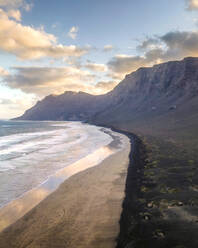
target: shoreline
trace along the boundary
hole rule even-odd
[[[138,239],[138,235],[135,229],[137,224],[142,217],[140,213],[145,211],[145,204],[139,201],[138,197],[139,198],[143,197],[141,191],[144,179],[144,171],[146,164],[147,155],[146,148],[141,139],[136,135],[132,133],[128,132],[124,132],[128,137],[130,139],[131,147],[133,147],[130,152],[129,157],[129,162],[126,181],[125,192],[125,197],[123,201],[123,205],[122,212],[120,218],[120,231],[117,240],[116,248],[132,247]]]
[[[42,184],[50,177],[54,175],[57,171],[62,169],[90,154],[101,147],[110,144],[112,140],[111,136],[102,131],[100,127],[87,125],[81,122],[74,122],[66,121],[64,122],[50,121],[48,125],[42,122],[28,124],[8,121],[10,122],[5,122],[5,128],[0,129],[0,157],[0,179],[1,183],[0,194],[0,209],[16,199]]]
[[[55,195],[59,194],[57,192],[62,190],[60,189],[64,187],[63,185],[69,184],[76,179],[77,177],[80,182],[81,186],[84,185],[86,191],[88,186],[88,188],[93,188],[91,187],[95,185],[90,185],[90,183],[88,182],[83,182],[83,179],[78,177],[83,177],[83,175],[86,175],[88,180],[92,180],[92,183],[97,180],[98,174],[103,173],[104,175],[102,176],[109,177],[109,180],[107,180],[107,183],[114,185],[114,181],[110,181],[114,179],[115,175],[111,174],[116,172],[115,171],[119,169],[119,173],[117,174],[122,174],[121,178],[122,182],[122,191],[120,186],[113,190],[118,191],[113,194],[117,202],[115,207],[114,204],[116,202],[110,201],[109,203],[107,202],[111,196],[110,194],[108,197],[103,197],[102,201],[106,201],[103,204],[105,209],[107,206],[109,209],[109,205],[113,205],[111,206],[116,209],[116,223],[115,220],[115,215],[114,217],[114,221],[110,214],[105,214],[104,218],[100,217],[97,221],[99,221],[104,222],[105,218],[112,218],[112,219],[107,221],[108,222],[104,224],[106,225],[110,225],[113,220],[114,222],[113,225],[114,227],[109,230],[114,229],[114,234],[112,238],[112,233],[110,234],[111,238],[108,237],[108,239],[112,239],[106,242],[109,245],[105,247],[115,247],[116,243],[115,244],[115,240],[119,232],[119,221],[122,209],[122,204],[124,197],[125,183],[127,167],[128,167],[128,155],[130,151],[130,146],[128,138],[129,137],[123,136],[125,140],[125,147],[122,147],[121,150],[120,150],[104,159],[101,163],[94,167],[85,170],[74,175],[62,183],[57,190],[52,193],[48,196],[42,201],[34,208],[28,212],[25,216],[21,218],[14,224],[4,230],[0,235],[0,248],[2,243],[3,245],[2,247],[21,247],[13,244],[9,244],[9,246],[5,245],[4,241],[7,240],[6,242],[12,240],[12,242],[17,243],[16,238],[18,240],[19,236],[18,238],[14,230],[19,225],[25,225],[24,220],[28,218],[29,221],[31,221],[31,217],[30,216],[34,213],[35,209],[40,209],[42,205],[45,205],[45,201],[46,202],[50,201],[52,205],[56,203],[50,200],[55,196],[53,195]],[[105,174],[104,174],[104,170],[108,169],[104,167],[105,164],[109,166],[109,169],[113,170],[109,172]],[[109,235],[107,230],[106,232],[102,231],[101,237],[104,236]],[[92,177],[89,175],[94,169],[95,171]],[[102,184],[99,186],[104,189],[103,190],[103,194],[107,189],[103,188]],[[78,191],[79,197],[84,193]],[[96,213],[91,217],[93,218],[97,218]],[[91,193],[93,194],[97,193],[95,194],[101,193],[96,191]],[[95,238],[93,236],[92,241],[88,241],[93,243]],[[75,239],[77,234],[73,234],[73,238]],[[27,227],[22,230],[26,233],[26,231]],[[72,201],[70,204],[68,199],[68,205],[72,205]],[[112,186],[108,189],[113,191]],[[125,172],[123,172],[123,165],[125,168]],[[86,243],[86,246],[78,246],[81,247],[88,247]],[[91,227],[94,224],[90,222]],[[98,197],[101,197],[101,194],[99,194]],[[122,164],[122,166],[120,169],[120,164]],[[68,191],[69,190],[69,186],[67,186]],[[101,191],[103,189],[97,188]],[[101,223],[101,228],[103,224],[105,223]],[[103,242],[103,247],[105,244],[103,240]],[[78,244],[79,243],[74,244],[77,246]],[[109,246],[111,242],[112,246]],[[58,201],[61,200],[59,197]],[[71,198],[73,199],[71,200],[76,200],[76,199]],[[27,246],[30,247],[35,247],[33,246]],[[75,191],[73,193],[75,196]],[[97,234],[98,231],[94,233]],[[100,202],[97,203],[100,205]],[[117,198],[119,198],[119,202],[118,200]],[[70,247],[72,247],[71,245],[70,243]],[[101,178],[98,178],[99,179],[101,180]],[[34,216],[33,219],[35,220]],[[86,211],[86,209],[83,210]],[[51,213],[48,214],[51,215]],[[69,220],[72,221],[72,219]],[[116,166],[113,165],[115,164]],[[85,184],[87,183],[88,185]]]
[[[107,133],[111,138],[112,136],[112,141],[108,144],[99,148],[87,155],[74,162],[67,166],[57,170],[54,174],[50,175],[47,179],[35,187],[22,194],[22,195],[11,201],[0,208],[0,232],[11,225],[19,219],[21,218],[33,208],[35,207],[43,200],[52,193],[57,190],[59,186],[67,180],[74,175],[83,171],[90,168],[97,166],[104,160],[113,154],[119,152],[120,149],[124,149],[121,147],[124,146],[123,138],[118,133],[117,135],[111,130],[101,128],[101,132]]]
[[[116,244],[114,248],[127,248],[125,247],[133,248],[136,244],[140,242],[140,247],[142,247],[140,238],[143,234],[143,230],[140,225],[140,223],[146,216],[144,212],[146,212],[147,204],[143,201],[139,201],[144,198],[142,191],[142,186],[146,184],[153,184],[152,179],[149,183],[145,178],[144,174],[146,165],[148,164],[148,152],[145,144],[139,136],[129,131],[117,128],[113,126],[104,125],[96,124],[99,126],[109,128],[113,131],[123,134],[129,138],[130,144],[129,161],[127,170],[127,174],[125,188],[125,194],[122,205],[122,211],[120,216],[119,225],[119,232],[116,239]]]

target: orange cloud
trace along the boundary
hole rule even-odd
[[[60,94],[66,91],[83,91],[88,93],[97,94],[103,94],[109,91],[115,87],[117,83],[116,81],[106,81],[95,84],[93,82],[97,80],[96,76],[95,76],[88,71],[75,68],[76,67],[59,67],[55,68],[49,67],[15,67],[15,73],[6,75],[3,77],[5,85],[13,89],[19,89],[26,93],[31,93],[35,94],[40,97],[45,96],[49,94]]]
[[[90,70],[98,72],[103,72],[107,71],[107,66],[104,64],[91,63],[87,63],[84,67]]]
[[[8,71],[1,67],[0,68],[0,77],[9,75]]]
[[[42,96],[47,95],[51,93],[59,94],[67,90],[81,91],[80,90],[90,91],[91,88],[90,83],[94,81],[95,77],[90,72],[81,70],[73,67],[59,67],[55,68],[49,67],[15,67],[16,73],[11,75],[5,76],[3,81],[11,88],[20,89],[24,92],[29,93],[33,93]]]
[[[70,56],[74,56],[78,57],[83,55],[88,52],[89,48],[81,48],[74,45],[66,46],[57,43],[56,37],[54,35],[47,33],[41,29],[36,29],[29,26],[25,26],[13,20],[9,19],[8,14],[0,8],[0,49],[7,52],[15,55],[21,59],[38,59],[44,57],[52,57],[54,58]],[[15,12],[15,14],[15,20],[17,17]]]
[[[21,14],[19,10],[16,10],[12,9],[8,11],[7,14],[9,17],[13,18],[17,21],[21,21]]]
[[[187,4],[187,9],[190,10],[198,10],[198,0],[186,0]]]

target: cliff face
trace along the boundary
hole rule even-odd
[[[146,109],[151,106],[156,104],[153,109],[157,109],[160,103],[164,103],[167,102],[167,107],[169,107],[168,103],[176,103],[180,99],[184,97],[190,97],[197,96],[198,90],[198,58],[186,58],[185,60],[179,61],[170,62],[153,66],[152,68],[141,68],[135,72],[128,75],[125,78],[110,94],[111,94],[113,98],[118,98],[120,97],[122,101],[122,106],[125,102],[132,103],[130,107],[141,109],[145,108]]]
[[[105,110],[95,115],[95,122],[98,123],[112,124],[116,127],[122,127],[128,130],[130,126],[134,128],[138,129],[140,125],[145,128],[155,130],[162,127],[168,130],[175,125],[189,124],[189,119],[191,119],[193,123],[198,123],[198,103],[198,58],[187,58],[181,61],[177,61],[169,62],[153,66],[152,68],[140,68],[135,72],[128,75],[125,78],[113,91],[108,94],[114,104],[109,105]]]
[[[170,119],[173,123],[181,116],[187,114],[196,115],[198,98],[198,58],[186,58],[181,61],[174,61],[156,65],[150,68],[141,68],[134,72],[126,76],[122,82],[110,92],[104,95],[96,96],[81,92],[77,93],[71,92],[67,92],[58,96],[48,96],[38,103],[32,108],[26,111],[24,115],[18,118],[25,120],[90,120],[95,123],[102,124],[120,125],[130,123],[139,123],[139,121],[152,122],[156,119],[161,120],[163,116]],[[173,112],[175,113],[173,117]]]

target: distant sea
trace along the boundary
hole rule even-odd
[[[78,122],[65,122],[13,121],[0,121],[0,207],[1,207],[24,194],[24,193],[41,184],[57,171],[82,158],[100,148],[109,144],[112,140],[111,136],[105,133],[98,127]]]

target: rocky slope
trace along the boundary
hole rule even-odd
[[[198,58],[187,58],[181,61],[177,61],[169,62],[153,66],[152,68],[141,68],[137,70],[137,71],[126,76],[124,80],[111,92],[109,94],[116,104],[110,111],[120,108],[125,108],[131,111],[132,110],[136,112],[143,111],[157,111],[161,108],[165,110],[173,109],[177,107],[176,104],[180,104],[185,99],[187,100],[198,95]]]
[[[72,91],[68,91],[63,94],[59,95],[50,95],[46,97],[41,101],[38,101],[35,106],[28,110],[20,117],[15,119],[24,120],[84,120],[93,115],[97,111],[99,111],[102,106],[97,103],[100,101],[101,96],[95,96],[82,92],[77,93]]]
[[[141,68],[134,72],[126,76],[122,82],[110,92],[104,95],[96,96],[81,92],[77,93],[71,92],[65,92],[64,94],[57,96],[50,95],[39,102],[32,108],[26,111],[24,115],[18,118],[25,120],[87,120],[99,124],[105,124],[129,129],[129,126],[138,129],[140,125],[149,131],[158,130],[161,126],[168,130],[171,126],[185,124],[185,116],[198,123],[198,117],[197,113],[198,107],[198,58],[189,57],[179,61],[174,61],[161,64],[148,68]]]

